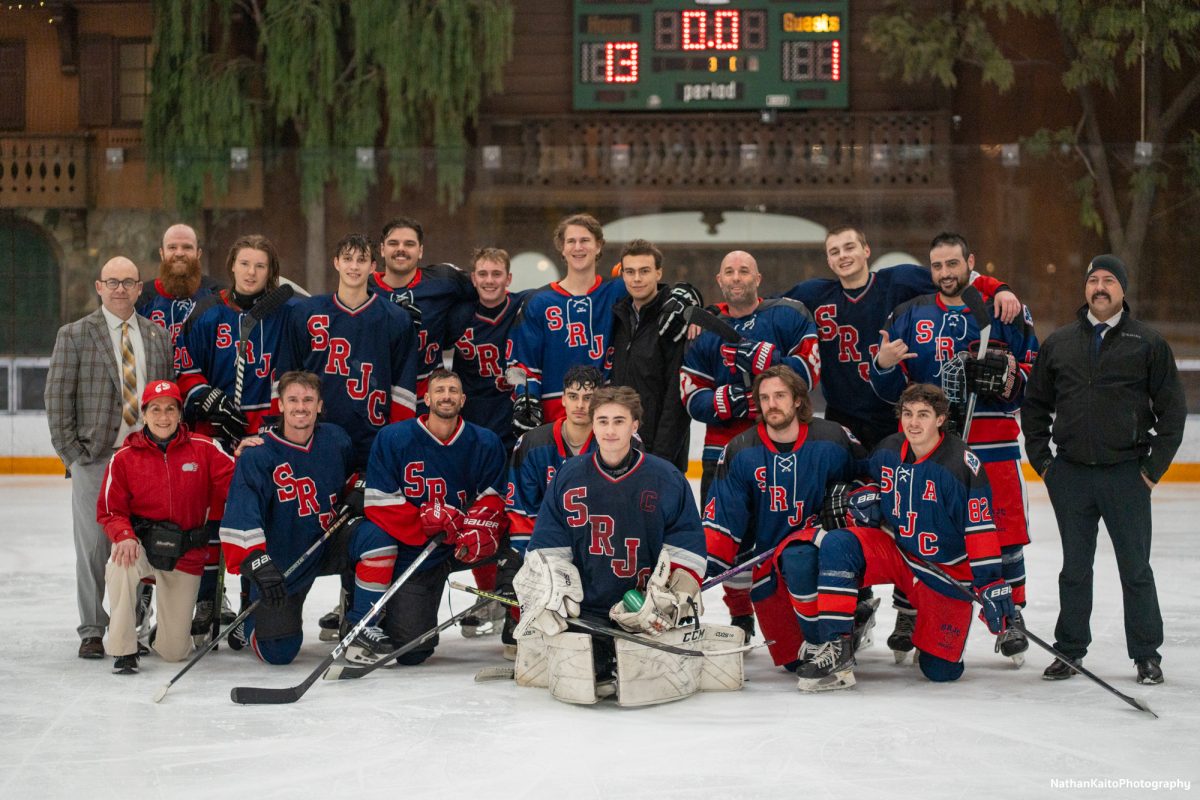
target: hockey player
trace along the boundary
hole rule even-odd
[[[292,309],[286,339],[277,357],[277,373],[301,368],[319,375],[326,419],[342,427],[354,443],[354,468],[359,472],[365,467],[375,435],[388,423],[413,417],[416,405],[415,390],[419,357],[412,319],[406,311],[366,288],[374,273],[373,250],[369,239],[363,234],[349,234],[336,243],[333,265],[340,277],[336,293],[308,298]]]
[[[806,614],[806,599],[797,590],[797,578],[784,555],[792,543],[811,541],[820,533],[816,529],[828,482],[850,480],[855,476],[857,460],[865,457],[865,451],[839,424],[814,417],[806,383],[787,365],[774,365],[758,375],[752,387],[761,416],[757,424],[734,437],[724,449],[703,513],[710,573],[715,574],[730,568],[740,557],[772,552],[776,554],[754,567],[751,600],[766,639],[775,641],[769,649],[776,664],[794,670],[803,638],[796,617]]]
[[[454,342],[453,370],[463,381],[464,392],[470,399],[462,411],[465,420],[489,429],[500,437],[506,453],[512,452],[516,439],[512,424],[512,388],[504,378],[509,331],[528,292],[509,293],[512,278],[509,255],[505,250],[493,247],[475,249],[472,255],[470,279],[478,295],[477,303],[461,303],[453,310],[448,328],[457,338]]]
[[[680,373],[680,391],[690,417],[707,425],[702,460],[701,497],[707,500],[722,449],[733,437],[752,426],[758,415],[751,389],[754,378],[775,363],[788,364],[811,390],[819,383],[821,365],[816,330],[811,314],[800,303],[787,299],[762,300],[757,293],[762,278],[754,257],[743,251],[732,251],[723,258],[716,279],[725,301],[714,308],[743,338],[737,343],[723,342],[717,334],[707,330],[689,344]],[[744,573],[725,583],[725,599],[733,624],[746,630],[748,640],[754,633],[754,619],[749,593],[750,577]],[[753,548],[753,536],[742,541],[746,552]]]
[[[812,314],[817,327],[821,365],[821,385],[826,404],[825,417],[846,426],[868,449],[897,430],[894,406],[868,391],[869,379],[868,365],[878,348],[879,334],[889,314],[902,302],[937,291],[927,268],[914,264],[899,265],[871,271],[868,261],[871,251],[862,230],[853,226],[831,228],[825,239],[827,263],[834,277],[810,279],[795,286],[783,295],[801,302]],[[995,314],[1007,324],[1021,312],[1020,300],[1001,282],[990,276],[972,273],[971,282],[985,298],[995,298]]]
[[[895,403],[907,382],[938,384],[952,400],[951,416],[961,422],[969,393],[976,394],[979,400],[967,440],[985,466],[994,501],[992,511],[1003,558],[1003,575],[1012,588],[1014,602],[1019,608],[1025,605],[1025,573],[1022,547],[1029,542],[1024,484],[1020,469],[1019,427],[1015,417],[1038,346],[1029,309],[1009,325],[993,318],[986,358],[977,358],[980,327],[962,300],[975,260],[963,236],[943,232],[931,242],[931,271],[939,292],[918,297],[898,307],[889,319],[870,371],[871,385],[882,400]],[[1013,627],[1001,638],[1000,650],[1020,665],[1029,642]]]
[[[949,404],[941,390],[928,384],[910,384],[898,401],[902,432],[884,439],[869,458],[870,475],[879,482],[880,500],[875,509],[887,530],[873,527],[869,514],[860,526],[830,530],[820,541],[819,550],[808,545],[797,549],[808,557],[807,583],[800,586],[801,596],[816,596],[817,620],[806,625],[807,642],[797,676],[801,691],[841,689],[854,685],[851,627],[858,589],[864,584],[890,583],[902,588],[918,611],[912,638],[921,672],[934,682],[955,681],[963,674],[962,655],[971,621],[972,603],[926,563],[935,563],[960,584],[971,584],[982,606],[981,616],[993,634],[1002,635],[1015,612],[1010,587],[1002,576],[987,476],[979,458],[955,435],[945,431]]]
[[[446,575],[496,555],[504,529],[502,490],[505,456],[498,437],[492,431],[464,421],[460,414],[466,399],[459,376],[440,367],[430,374],[425,401],[431,413],[385,428],[376,439],[367,470],[365,506],[366,520],[356,528],[350,550],[356,564],[354,600],[346,615],[346,626],[356,625],[392,582],[395,574],[407,567],[435,535],[445,534],[444,541],[388,602],[383,628],[369,627],[354,640],[347,652],[348,659],[369,664],[435,626]],[[421,647],[398,658],[399,664],[419,665],[432,654],[439,640],[435,637]]]
[[[614,304],[627,294],[625,283],[619,280],[603,281],[597,273],[597,261],[604,245],[603,230],[595,218],[586,214],[575,214],[560,221],[554,233],[554,242],[566,265],[566,278],[530,295],[512,329],[509,363],[521,369],[527,376],[526,388],[514,401],[514,425],[521,433],[562,417],[562,378],[569,367],[576,364],[590,364],[606,375],[611,367],[611,338]],[[687,329],[682,314],[688,305],[699,305],[699,296],[692,287],[681,283],[670,290],[659,317],[661,331],[670,338],[681,337]]]
[[[291,371],[281,374],[278,382],[280,426],[263,432],[261,445],[246,448],[238,459],[220,535],[228,571],[247,575],[251,581],[250,600],[264,600],[246,620],[245,635],[256,655],[267,664],[290,664],[302,645],[302,613],[304,601],[316,577],[346,572],[348,531],[345,526],[285,579],[283,573],[320,537],[335,516],[340,495],[352,472],[353,448],[349,437],[337,425],[317,421],[322,409],[320,378],[310,372]]]
[[[159,277],[150,285],[145,286],[136,303],[137,312],[170,332],[172,344],[175,348],[175,369],[178,374],[181,369],[181,355],[178,349],[177,339],[185,321],[192,312],[198,301],[217,292],[219,287],[212,279],[202,273],[200,260],[202,253],[195,230],[186,224],[173,224],[165,231],[159,251],[160,259]]]
[[[408,312],[416,326],[417,345],[419,352],[416,395],[418,399],[425,397],[425,380],[433,369],[442,365],[444,350],[452,345],[454,336],[460,331],[448,324],[454,311],[460,306],[477,300],[476,293],[468,276],[453,264],[437,264],[421,267],[424,237],[422,224],[413,219],[402,217],[388,221],[382,228],[380,248],[384,271],[373,273],[367,288],[373,293],[382,295]]]
[[[641,410],[637,393],[628,387],[603,387],[592,394],[591,415],[598,448],[593,454],[567,461],[552,479],[528,546],[528,556],[515,581],[523,615],[517,630],[518,640],[529,629],[551,636],[567,631],[570,617],[581,616],[606,622],[610,619],[630,631],[655,637],[700,614],[700,579],[705,563],[704,537],[691,489],[682,474],[667,462],[632,447],[632,438],[638,427]],[[596,679],[603,681],[612,676],[611,639],[593,639],[591,646],[596,657]],[[632,612],[621,601],[631,588],[646,593],[640,609]]]
[[[114,547],[104,576],[110,604],[108,653],[115,656],[114,674],[130,674],[138,672],[138,644],[135,633],[135,612],[139,581],[152,576],[157,587],[157,626],[151,647],[167,661],[181,661],[191,651],[190,626],[200,575],[207,559],[205,544],[219,527],[234,466],[233,459],[208,437],[193,433],[180,423],[182,400],[178,387],[170,381],[149,381],[140,402],[146,425],[129,435],[107,465],[97,505],[97,518]]]
[[[184,327],[176,346],[179,386],[185,397],[185,417],[195,422],[198,431],[218,438],[233,447],[244,435],[256,433],[270,407],[274,360],[286,326],[288,305],[255,326],[248,337],[240,384],[238,380],[238,345],[241,319],[269,291],[278,287],[280,266],[275,248],[264,235],[247,235],[235,241],[228,254],[226,268],[233,288],[219,293],[222,302],[193,317]],[[218,582],[219,542],[215,530],[199,594],[192,632],[200,645],[212,630],[212,616],[218,604],[224,605],[224,598],[214,599]]]
[[[643,239],[635,239],[626,246],[621,255],[620,275],[625,284],[628,296],[617,301],[614,308],[613,351],[611,381],[614,385],[626,385],[637,390],[643,406],[643,418],[638,431],[647,451],[667,460],[682,472],[686,472],[689,452],[690,419],[674,387],[686,345],[685,337],[671,337],[659,333],[659,316],[669,296],[669,289],[663,282],[663,253],[650,242]]]

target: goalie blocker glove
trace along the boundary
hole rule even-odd
[[[513,404],[513,427],[518,434],[522,434],[543,425],[543,412],[540,399],[524,394],[516,399]]]
[[[193,402],[198,416],[209,422],[223,433],[226,438],[237,439],[243,436],[248,425],[248,421],[244,414],[239,410],[222,390],[214,386],[209,386],[199,392]]]
[[[658,332],[660,337],[676,342],[681,341],[686,334],[688,327],[685,313],[688,308],[701,306],[703,302],[701,295],[694,287],[685,283],[680,283],[670,289],[660,311]]]
[[[282,575],[266,551],[256,551],[247,556],[248,565],[247,570],[250,578],[255,584],[264,603],[271,606],[278,606],[285,602],[287,595],[286,586]]]
[[[973,343],[970,354],[962,352],[957,356],[962,359],[966,384],[969,391],[977,393],[981,398],[1011,402],[1019,393],[1024,383],[1015,358],[1002,344],[992,345],[981,359],[977,358],[978,347]]]
[[[986,623],[990,632],[996,635],[1000,635],[1007,629],[1008,623],[1014,616],[1015,608],[1012,599],[1011,587],[1003,580],[996,580],[978,589],[977,594],[981,606],[980,619]]]
[[[584,596],[581,576],[576,566],[566,559],[547,555],[541,550],[534,550],[528,556],[513,580],[514,589],[520,602],[521,618],[514,631],[514,637],[519,639],[532,629],[548,635],[555,635],[567,630],[567,617],[578,617]]]

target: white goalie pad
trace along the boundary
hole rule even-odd
[[[549,690],[554,698],[564,702],[576,704],[595,704],[598,700],[596,689],[591,636],[583,633],[566,632],[544,637],[547,651]]]
[[[653,705],[682,699],[700,691],[702,664],[706,659],[679,655],[648,647],[618,638],[615,642],[617,662],[617,701],[620,706],[631,707]],[[671,629],[654,638],[662,643],[698,649],[702,647],[703,628],[699,633],[692,627]]]
[[[710,656],[700,659],[694,659],[702,662],[701,667],[700,691],[739,691],[744,685],[744,651],[717,656]],[[741,646],[745,643],[745,633],[743,629],[732,626],[705,625],[700,649],[707,652],[719,651]]]
[[[517,654],[514,665],[514,679],[519,686],[539,688],[549,688],[547,649],[543,635],[540,631],[533,629],[517,639]]]

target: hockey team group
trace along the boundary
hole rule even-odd
[[[355,678],[386,665],[418,665],[434,654],[440,632],[458,624],[466,636],[498,632],[511,667],[488,666],[479,677],[510,678],[567,702],[648,705],[743,686],[743,658],[760,632],[771,658],[808,693],[853,687],[856,650],[870,643],[884,584],[898,614],[886,646],[933,682],[959,679],[968,632],[977,616],[1003,657],[1020,666],[1028,649],[1024,549],[1030,538],[1018,435],[1051,494],[1064,546],[1054,656],[1042,677],[1060,680],[1085,671],[1097,522],[1106,521],[1121,570],[1127,644],[1139,683],[1161,683],[1162,622],[1149,563],[1150,494],[1183,438],[1184,399],[1169,346],[1123,304],[1129,276],[1119,258],[1098,255],[1087,267],[1080,316],[1039,345],[1031,314],[1002,280],[978,272],[967,240],[951,232],[932,239],[928,264],[870,269],[867,237],[854,225],[830,229],[824,247],[832,277],[803,281],[777,298],[761,298],[759,265],[748,251],[732,250],[715,269],[720,302],[707,306],[694,286],[672,281],[661,251],[645,239],[628,243],[609,279],[600,268],[605,236],[595,217],[575,213],[552,233],[566,275],[540,289],[512,293],[509,254],[495,246],[476,249],[467,268],[423,264],[424,230],[415,219],[391,220],[377,245],[363,234],[346,235],[334,247],[335,292],[303,298],[281,277],[277,250],[260,234],[238,238],[227,255],[223,289],[202,273],[199,241],[190,226],[174,225],[163,234],[159,278],[144,285],[134,262],[118,256],[104,264],[95,285],[102,308],[60,329],[47,378],[46,405],[53,444],[71,475],[82,658],[113,657],[117,674],[133,674],[151,651],[188,669],[222,640],[270,665],[293,662],[302,647],[304,601],[318,576],[340,576],[342,601],[319,621],[321,639],[338,643],[315,673],[291,695],[246,686],[233,690],[236,703],[287,702],[318,678]],[[691,422],[705,425],[699,505],[686,476]],[[440,622],[437,615],[447,585],[476,593],[474,605]],[[720,585],[731,624],[705,623],[701,591]],[[240,576],[240,614],[226,600],[225,575]],[[825,418],[815,417],[810,396],[821,386]],[[471,587],[451,576],[472,570]]]

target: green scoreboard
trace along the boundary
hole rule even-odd
[[[824,2],[791,2],[779,0],[574,0],[573,48],[574,80],[573,105],[576,110],[648,111],[843,108],[848,107],[848,0],[828,0]]]

